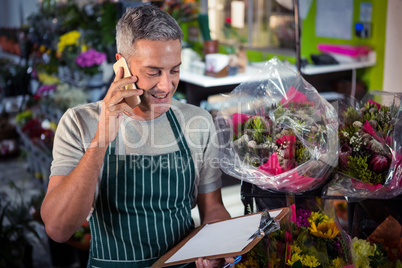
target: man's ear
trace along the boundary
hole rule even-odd
[[[120,58],[124,57],[119,53],[116,53],[115,58],[116,56],[116,60],[117,62]]]

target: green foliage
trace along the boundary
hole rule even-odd
[[[306,147],[302,146],[297,146],[295,150],[295,156],[296,162],[300,165],[306,162],[310,159],[310,155],[309,151]]]
[[[366,102],[365,109],[363,109],[363,119],[369,121],[375,121],[377,124],[377,130],[381,132],[383,136],[387,136],[389,132],[393,131],[393,124],[390,123],[392,115],[392,111],[391,113],[392,108],[388,106],[381,106],[379,110],[375,104],[371,104],[367,103]]]
[[[31,110],[26,110],[22,112],[21,112],[16,115],[16,119],[15,120],[18,125],[23,126],[25,125],[27,121],[31,120],[33,118],[33,114]]]
[[[68,0],[66,4],[64,5],[59,5],[58,8],[59,12],[57,14],[58,19],[65,30],[65,31],[69,31],[74,30],[81,26],[82,22],[83,14],[76,3],[72,0]]]
[[[345,134],[343,133],[347,133],[347,137],[349,137],[349,139],[354,136],[357,131],[358,133],[358,130],[359,128],[352,126],[354,125],[349,125],[342,129],[343,135]]]
[[[295,262],[292,266],[292,268],[302,268],[303,266],[301,260],[299,260]]]
[[[345,172],[347,173],[353,177],[362,181],[365,182],[373,184],[384,184],[385,180],[385,179],[382,174],[378,174],[368,169],[368,162],[367,157],[355,156],[350,156],[348,157],[349,161],[348,160],[349,169]]]
[[[388,260],[387,255],[388,251],[384,248],[382,243],[379,244],[378,243],[375,251],[374,254],[375,255],[369,256],[370,260],[370,266],[374,268],[380,267],[384,267],[382,266],[387,263]]]
[[[269,127],[266,123],[265,125],[263,118],[259,116],[255,116],[252,120],[251,125],[253,130],[253,139],[259,144],[263,143],[265,141],[264,138],[264,133],[268,128]]]
[[[361,116],[360,115],[358,111],[356,111],[356,109],[352,107],[348,107],[347,110],[342,113],[343,123],[347,125],[351,125],[354,123],[352,122],[358,121],[362,122]]]
[[[0,202],[0,267],[21,267],[22,262],[25,255],[25,249],[29,244],[27,240],[26,235],[30,233],[39,238],[39,235],[32,224],[34,220],[30,212],[31,206],[35,206],[33,202],[37,203],[38,201],[37,197],[32,198],[29,202],[25,202],[23,191],[12,182],[9,182],[10,188],[15,190],[17,194],[20,198],[20,202],[8,203],[4,205]],[[43,200],[43,195],[40,199]]]

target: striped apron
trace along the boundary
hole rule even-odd
[[[178,121],[170,108],[166,114],[178,144],[179,150],[175,152],[156,156],[142,155],[115,155],[115,140],[110,144],[104,160],[104,165],[99,194],[96,203],[93,214],[89,221],[91,233],[91,243],[88,267],[149,267],[161,256],[187,235],[194,227],[191,216],[194,188],[194,165],[189,148]]]

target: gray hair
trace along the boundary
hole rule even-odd
[[[182,41],[183,37],[183,33],[177,22],[167,13],[155,6],[151,5],[142,5],[135,8],[127,9],[125,14],[119,20],[116,27],[116,38],[117,52],[123,55],[123,57],[129,57],[134,54],[133,47],[136,41],[144,39],[149,40],[161,41],[176,40]]]

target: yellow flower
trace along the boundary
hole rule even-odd
[[[79,44],[80,32],[76,30],[72,31],[71,31],[59,37],[57,52],[61,54],[67,46],[78,46]]]
[[[334,222],[334,220],[326,215],[319,212],[312,212],[308,220],[310,223],[315,222],[315,223],[324,222]]]
[[[55,76],[50,74],[48,74],[45,72],[40,71],[39,73],[38,71],[38,80],[44,84],[58,84],[60,79]]]
[[[342,260],[338,257],[332,261],[332,267],[337,268],[343,268],[344,266]]]
[[[321,264],[318,260],[318,259],[313,256],[307,255],[305,255],[302,259],[301,261],[303,265],[311,268],[320,266]]]
[[[39,50],[42,54],[43,53],[46,51],[46,47],[44,45],[40,45]]]
[[[334,222],[322,222],[317,225],[313,222],[312,222],[310,227],[308,228],[309,230],[312,235],[326,239],[332,239],[336,237],[339,233],[339,230]]]
[[[293,253],[290,259],[291,260],[288,260],[286,264],[290,266],[291,266],[296,262],[300,260],[302,261],[302,258],[299,254],[295,253],[294,255]]]
[[[82,45],[81,48],[81,52],[85,52],[89,49],[88,45]]]
[[[237,264],[236,263],[236,268],[258,268],[260,267],[258,263],[255,259],[250,259],[252,258],[248,259],[244,262]]]
[[[273,251],[275,252],[271,252],[273,253],[269,255],[268,262],[268,267],[278,267],[281,262],[281,260],[276,251]]]
[[[300,254],[302,253],[302,251],[299,247],[295,245],[291,245],[291,250],[293,253]]]

